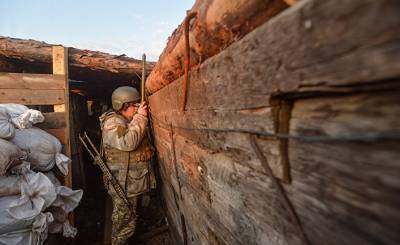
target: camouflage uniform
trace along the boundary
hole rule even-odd
[[[103,147],[106,159],[111,171],[118,181],[125,192],[132,205],[130,208],[118,197],[112,185],[105,181],[105,185],[113,200],[112,227],[112,244],[114,245],[127,243],[128,238],[134,234],[136,223],[136,208],[139,195],[148,191],[150,187],[155,185],[154,175],[149,174],[151,173],[150,161],[153,151],[149,143],[146,133],[147,118],[139,114],[135,114],[130,122],[123,116],[112,111],[104,113],[100,118],[102,131]]]

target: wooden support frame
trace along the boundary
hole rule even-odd
[[[69,94],[68,71],[68,49],[62,46],[53,46],[52,52],[53,66],[53,75],[63,75],[64,91],[64,103],[54,105],[54,113],[64,113],[65,123],[65,128],[61,128],[60,130],[52,130],[53,134],[58,135],[59,137],[64,139],[60,139],[64,144],[64,148],[65,154],[71,158],[70,132],[69,99]],[[68,167],[68,174],[64,180],[64,184],[69,187],[72,187],[72,170],[71,163]]]
[[[45,113],[45,122],[35,125],[58,138],[63,145],[64,153],[71,158],[70,128],[69,97],[68,70],[68,49],[62,46],[53,46],[52,50],[53,74],[39,74],[17,73],[8,73],[0,72],[0,103],[16,103],[26,105],[36,105],[40,106],[45,105],[52,105],[55,112]],[[72,187],[72,176],[71,165],[69,165],[69,172],[64,180],[64,184],[69,187]]]

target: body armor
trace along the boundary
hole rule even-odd
[[[150,165],[150,161],[154,151],[152,147],[149,143],[147,135],[145,135],[142,139],[138,147],[131,151],[124,151],[108,146],[104,146],[104,152],[105,158],[113,174],[124,189],[128,197],[138,196],[143,193],[149,191],[151,186],[155,183],[155,179]],[[126,122],[126,120],[123,116],[113,112],[109,112],[104,115],[102,126],[102,130],[105,122],[112,117],[117,117]],[[116,195],[114,188],[108,188],[110,195]],[[128,130],[127,124],[124,130]]]

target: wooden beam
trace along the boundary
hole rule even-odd
[[[192,22],[189,34],[190,42],[190,67],[196,67],[207,59],[217,54],[234,42],[238,40],[288,7],[288,5],[282,0],[258,0],[236,1],[214,0],[197,0],[191,9],[187,13],[192,13],[197,12],[197,16]],[[154,68],[146,82],[146,87],[150,93],[154,93],[166,85],[172,82],[182,76],[184,71],[183,61],[185,56],[184,31],[184,24],[182,23],[172,34],[169,38],[167,44]]]
[[[238,132],[224,132],[223,129],[243,130],[256,129],[262,132],[274,132],[293,135],[348,136],[389,134],[400,129],[399,121],[400,33],[394,28],[400,25],[400,4],[391,0],[343,0],[335,1],[303,0],[271,21],[261,26],[217,55],[208,59],[191,73],[188,95],[187,111],[181,115],[177,109],[180,101],[181,78],[162,88],[149,98],[163,182],[171,228],[183,241],[179,214],[184,213],[191,243],[228,244],[300,244],[292,223],[278,199],[276,191],[249,147],[246,134]],[[365,142],[307,142],[292,138],[284,142],[268,137],[259,137],[258,142],[269,163],[273,165],[285,154],[285,159],[290,161],[291,184],[284,187],[312,244],[397,244],[400,238],[396,228],[400,217],[397,208],[399,204],[399,140],[380,140]],[[172,141],[167,132],[171,124],[177,126],[174,138],[176,161],[172,156]],[[182,185],[181,198],[176,199],[177,181]],[[282,105],[288,98],[295,106]],[[207,128],[219,129],[208,132]]]
[[[207,88],[220,88],[215,92],[220,92],[221,97],[227,97],[226,91],[235,92],[233,99],[257,101],[267,101],[266,95],[278,95],[302,92],[307,93],[330,92],[351,92],[357,89],[357,85],[363,86],[373,83],[383,83],[400,75],[400,32],[396,31],[394,27],[400,26],[400,6],[389,0],[376,1],[372,0],[344,2],[340,4],[335,1],[312,1],[306,0],[300,2],[290,9],[275,17],[273,21],[267,22],[227,48],[221,53],[206,60],[198,68],[191,71],[190,82],[187,106],[195,99],[199,100],[215,90]],[[157,66],[146,82],[150,91],[156,91],[160,88],[151,88],[152,78],[156,84],[163,77],[169,76],[169,70],[165,68],[156,72]],[[204,86],[202,96],[189,95],[193,87]],[[215,102],[204,99],[203,103],[211,105]],[[335,24],[344,28],[331,28]],[[243,97],[239,94],[243,90]],[[252,92],[250,97],[245,96]],[[385,12],[385,18],[381,17]]]
[[[65,154],[71,158],[70,131],[70,120],[69,113],[70,115],[69,106],[69,91],[68,68],[68,49],[61,46],[53,46],[52,52],[53,62],[52,61],[53,67],[53,74],[60,75],[64,75],[64,84],[65,88],[64,92],[65,96],[65,102],[63,107],[64,111],[66,125],[65,130]],[[71,163],[69,166],[68,174],[65,178],[65,185],[72,188],[72,170]]]
[[[106,71],[117,75],[118,73],[128,74],[132,77],[141,73],[141,61],[133,58],[128,57],[125,55],[113,55],[106,53],[87,50],[83,50],[74,48],[69,48],[68,57],[70,68],[76,69],[77,73],[85,71],[91,71],[102,72]],[[31,63],[51,64],[52,60],[52,49],[53,45],[33,40],[25,40],[0,36],[0,56],[6,57],[11,59],[25,61]],[[147,72],[149,73],[154,66],[155,62],[147,62]]]
[[[41,74],[16,73],[6,73],[0,72],[0,89],[59,89],[65,89],[64,77],[63,75]]]
[[[43,129],[47,129],[51,128],[54,129],[61,128],[65,128],[66,126],[66,122],[65,113],[63,112],[53,112],[49,113],[43,113],[44,117],[45,117],[45,121],[41,123],[34,125],[36,126]]]
[[[0,89],[0,103],[17,103],[27,105],[49,105],[60,104],[65,103],[65,93],[64,89]]]

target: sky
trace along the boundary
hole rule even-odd
[[[164,48],[168,38],[176,27],[182,22],[188,10],[193,6],[195,0],[85,0],[0,0],[0,36],[7,36],[15,38],[32,39],[53,44],[61,44],[65,46],[105,52],[119,55],[124,54],[131,57],[141,59],[143,53],[147,54],[147,60],[156,61]]]

